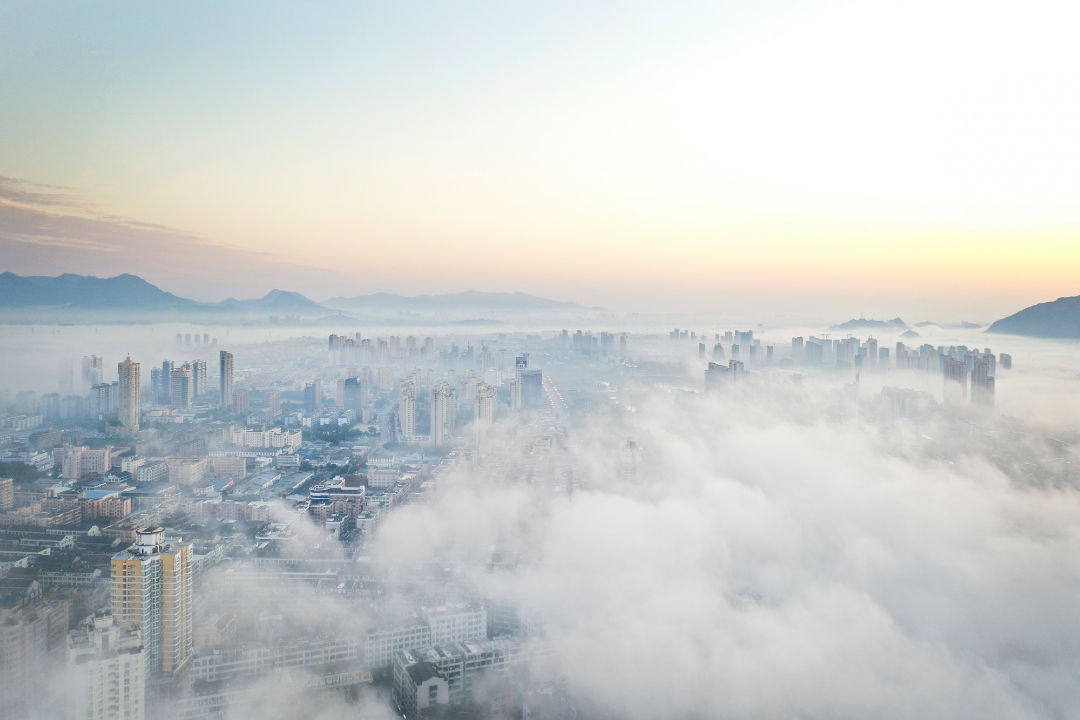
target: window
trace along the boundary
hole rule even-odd
[[[428,689],[428,697],[429,703],[437,703],[438,697],[438,684],[431,684]]]

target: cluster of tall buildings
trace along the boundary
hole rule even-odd
[[[149,397],[153,404],[181,410],[190,409],[197,400],[208,398],[218,401],[225,408],[237,407],[238,399],[233,388],[233,355],[224,350],[219,353],[219,390],[213,394],[209,385],[206,360],[193,360],[178,364],[166,359],[159,367],[151,367]],[[91,355],[81,358],[80,375],[83,384],[89,388],[89,400],[86,410],[93,415],[105,416],[115,414],[120,425],[133,435],[139,431],[142,408],[143,378],[141,372],[141,364],[128,357],[117,366],[117,381],[109,384],[103,381],[103,360],[100,356]],[[58,404],[55,416],[63,416]],[[68,413],[74,418],[78,413],[73,410]]]
[[[941,375],[945,381],[944,400],[951,403],[970,401],[975,404],[994,405],[996,367],[1011,368],[1012,358],[1007,354],[996,355],[988,348],[981,350],[961,346],[936,346],[926,343],[915,349],[898,340],[894,347],[881,347],[877,339],[870,337],[864,341],[854,337],[837,338],[796,336],[792,338],[789,357],[776,360],[774,346],[761,344],[752,331],[736,332],[717,334],[704,375],[706,391],[713,390],[743,378],[749,368],[788,367],[852,370],[858,373],[897,370],[917,370]],[[668,336],[676,340],[697,339],[698,335],[675,328]],[[706,354],[706,343],[698,342],[698,355],[703,358]]]
[[[333,334],[329,335],[328,344],[331,364],[342,366],[361,364],[388,364],[402,362],[429,362],[435,359],[434,338],[425,337],[421,346],[416,336],[409,335],[403,339],[399,336],[366,338],[358,331],[352,336]]]
[[[564,348],[569,345],[573,352],[584,357],[601,357],[625,359],[628,355],[629,343],[629,333],[624,333],[601,332],[598,337],[588,331],[576,330],[572,336],[565,330],[561,330],[561,342]]]
[[[168,360],[162,362],[161,367],[151,368],[151,396],[156,404],[167,406],[177,409],[189,409],[196,400],[206,397],[210,391],[208,384],[206,360],[194,360],[178,365]]]

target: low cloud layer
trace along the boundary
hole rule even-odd
[[[1080,497],[1071,486],[1043,490],[985,459],[976,445],[926,437],[927,428],[947,433],[954,420],[942,415],[925,427],[901,420],[807,419],[756,393],[718,398],[657,393],[632,416],[593,418],[570,432],[566,459],[579,473],[571,496],[536,475],[498,478],[465,467],[444,484],[432,502],[396,513],[380,535],[380,552],[397,566],[434,555],[453,563],[484,593],[512,601],[545,626],[542,643],[584,707],[620,717],[883,717],[1072,717],[1079,709],[1080,625],[1075,619],[1080,583]],[[620,480],[616,457],[626,437],[634,438],[645,454],[635,478]],[[988,445],[1006,443],[999,418],[979,418]],[[492,572],[487,565],[492,548],[517,562]]]

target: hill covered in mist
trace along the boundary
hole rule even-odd
[[[22,276],[9,272],[5,272],[0,275],[0,307],[9,308],[47,307],[52,308],[122,308],[136,306],[145,310],[192,308],[198,306],[197,302],[176,296],[134,275],[124,274],[109,278],[102,278],[67,273],[55,277],[41,276]]]

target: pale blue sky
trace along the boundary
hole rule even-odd
[[[142,274],[177,291],[210,297],[236,293],[238,264],[255,291],[296,279],[307,292],[360,279],[379,290],[522,289],[603,304],[715,298],[721,285],[744,299],[823,287],[841,304],[887,287],[906,290],[881,299],[884,313],[913,291],[936,302],[1011,305],[1077,291],[1080,172],[1080,55],[1073,31],[1080,17],[1073,3],[914,2],[732,3],[121,3],[7,2],[0,8],[0,177],[4,177],[0,225],[8,268],[28,272],[110,268]],[[154,235],[132,233],[132,221],[172,228]],[[298,262],[335,275],[287,271]]]

